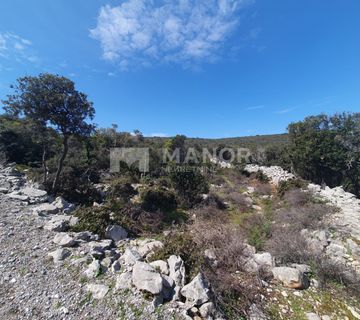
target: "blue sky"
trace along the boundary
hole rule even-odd
[[[360,1],[356,0],[181,0],[127,1],[103,0],[6,0],[0,2],[0,99],[9,93],[8,85],[21,75],[34,75],[44,72],[57,73],[71,78],[80,90],[88,94],[96,109],[96,123],[103,128],[117,122],[120,130],[129,131],[139,129],[146,135],[160,135],[169,136],[179,133],[192,137],[226,137],[285,132],[287,124],[309,115],[323,112],[360,111]]]

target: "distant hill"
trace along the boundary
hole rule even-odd
[[[215,139],[199,138],[187,138],[188,145],[198,145],[201,147],[207,147],[211,148],[221,145],[228,147],[249,147],[253,146],[262,147],[266,147],[272,145],[283,145],[288,143],[288,134],[275,134],[271,135],[261,135],[240,137],[226,138]],[[145,139],[157,143],[161,142],[170,138],[156,137],[150,137]]]

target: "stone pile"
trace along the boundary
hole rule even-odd
[[[250,173],[255,173],[261,171],[271,180],[271,182],[275,184],[276,185],[280,183],[278,182],[284,181],[291,180],[289,179],[294,179],[295,177],[293,174],[286,171],[280,167],[278,166],[270,166],[272,167],[261,166],[250,164],[249,164],[245,166],[244,170]]]

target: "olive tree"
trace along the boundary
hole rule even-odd
[[[10,87],[14,90],[14,93],[7,96],[7,100],[3,101],[5,112],[18,116],[22,116],[33,120],[40,132],[44,133],[44,151],[47,140],[46,135],[46,129],[51,128],[55,130],[60,134],[62,142],[62,151],[59,157],[55,176],[52,186],[52,191],[55,192],[57,187],[62,170],[64,161],[67,155],[69,138],[73,136],[86,137],[90,135],[94,128],[88,121],[93,119],[95,112],[92,102],[88,101],[87,95],[76,90],[74,82],[62,76],[45,73],[38,76],[28,76],[19,78],[16,84]],[[45,153],[43,158],[45,162]]]

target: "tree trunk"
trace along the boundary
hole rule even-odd
[[[61,172],[63,168],[63,163],[65,159],[68,152],[68,138],[69,138],[66,134],[63,138],[63,151],[61,157],[60,157],[58,162],[58,166],[55,178],[53,182],[52,189],[53,193],[55,193],[57,188]]]
[[[46,145],[44,144],[43,143],[43,148],[42,161],[42,165],[44,170],[43,183],[45,184],[47,181],[48,170],[46,160],[47,153],[46,149]]]

